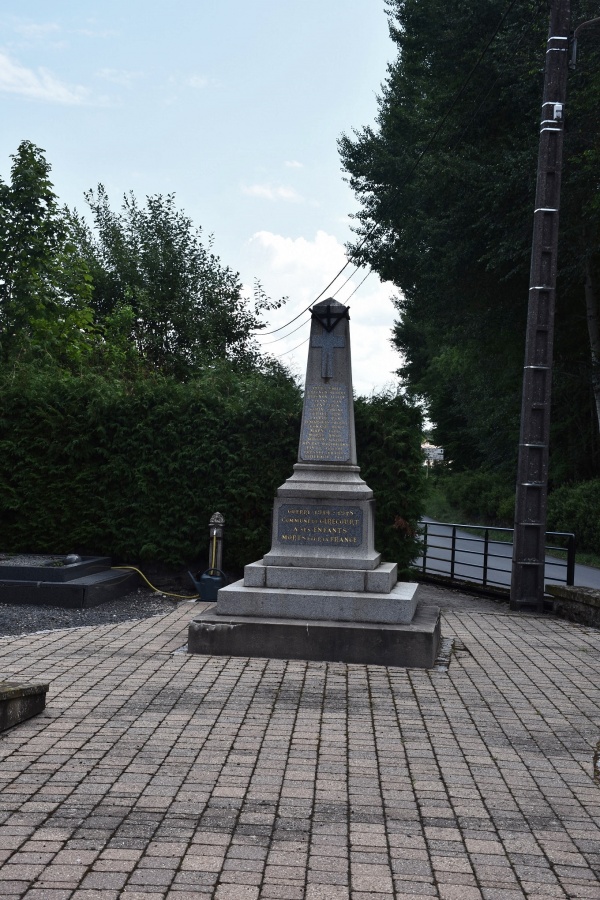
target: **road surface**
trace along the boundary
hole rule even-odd
[[[464,581],[471,581],[479,584],[483,584],[483,542],[478,536],[457,528],[455,554],[454,577]],[[450,575],[451,561],[451,545],[452,527],[437,522],[425,516],[421,522],[429,524],[428,532],[427,571],[433,574]],[[510,587],[512,560],[512,542],[494,541],[490,540],[487,581],[492,586]],[[600,589],[600,569],[576,564],[574,585]],[[547,555],[545,577],[546,583],[565,583],[565,561]],[[422,567],[422,556],[414,563],[418,567]]]

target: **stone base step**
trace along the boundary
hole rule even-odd
[[[216,611],[219,616],[247,616],[310,620],[328,620],[358,623],[378,623],[408,625],[412,620],[417,603],[417,583],[397,582],[392,591],[386,594],[332,590],[307,590],[247,587],[241,580],[218,590]]]
[[[440,611],[438,607],[419,604],[410,625],[393,625],[293,619],[219,616],[214,605],[193,619],[188,628],[188,652],[208,655],[261,658],[294,659],[423,668],[431,668],[435,663],[440,643]]]
[[[0,681],[0,731],[3,731],[43,711],[45,707],[46,696],[49,686],[48,684],[36,683],[23,684],[9,681]]]
[[[277,566],[265,565],[263,560],[244,566],[244,587],[260,587],[284,589],[302,589],[326,591],[389,593],[397,583],[397,564],[384,562],[379,564],[377,568],[369,570],[336,568],[332,569],[297,566]]]

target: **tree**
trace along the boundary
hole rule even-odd
[[[11,181],[9,185],[0,180],[0,363],[6,364],[21,356],[47,354],[71,364],[91,352],[95,339],[92,311],[89,306],[91,285],[89,273],[72,240],[67,217],[59,208],[49,177],[50,167],[44,157],[44,152],[29,141],[23,141],[12,158]]]
[[[120,212],[112,211],[106,190],[100,185],[96,191],[85,194],[93,217],[94,231],[76,213],[71,214],[80,249],[92,274],[94,288],[91,303],[99,320],[109,332],[113,341],[124,340],[134,346],[145,363],[155,370],[184,379],[206,364],[218,359],[228,359],[240,364],[255,365],[260,357],[252,333],[261,324],[242,296],[239,276],[223,264],[212,251],[212,238],[203,244],[202,233],[183,212],[176,208],[173,195],[148,197],[142,208],[131,193],[125,196]]]
[[[538,132],[547,23],[547,12],[532,0],[518,0],[502,24],[497,38],[486,48],[507,7],[500,0],[390,0],[390,33],[399,51],[381,91],[376,128],[364,128],[340,140],[341,158],[361,205],[353,255],[399,287],[394,341],[404,357],[400,372],[410,392],[423,398],[436,425],[435,441],[444,445],[457,468],[502,467],[512,475],[516,458]],[[597,281],[600,210],[598,203],[598,78],[588,73],[571,86],[570,122],[578,121],[567,140],[563,197],[568,198],[561,219],[552,466],[556,479],[588,477],[600,468],[600,447],[592,416],[591,368],[587,337],[584,286],[587,265]],[[575,15],[584,17],[586,3],[580,3]]]

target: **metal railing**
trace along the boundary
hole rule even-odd
[[[422,553],[415,565],[422,573],[445,577],[452,581],[469,581],[485,587],[510,589],[512,570],[512,540],[514,529],[466,524],[435,522],[422,522]],[[571,533],[546,532],[545,580],[573,586],[575,571],[575,535]]]

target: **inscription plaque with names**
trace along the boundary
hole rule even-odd
[[[349,505],[330,505],[326,503],[308,503],[284,504],[279,508],[278,519],[278,542],[291,545],[328,545],[357,548],[361,546],[363,541],[363,511],[360,507]]]
[[[343,384],[313,384],[306,387],[304,402],[304,413],[298,458],[305,461],[347,462],[350,458],[350,435],[348,401],[348,387]]]

